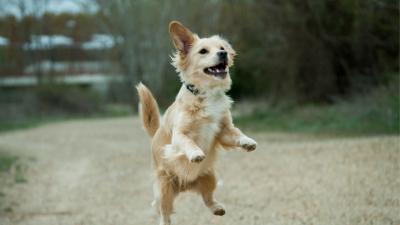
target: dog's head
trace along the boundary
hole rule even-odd
[[[184,82],[193,84],[201,88],[209,89],[213,89],[217,88],[225,90],[230,89],[231,81],[229,73],[229,67],[233,66],[233,61],[236,54],[230,44],[225,40],[218,36],[213,36],[206,38],[200,38],[180,23],[176,21],[172,21],[169,26],[170,35],[177,52],[172,58],[172,63],[180,74],[181,78]]]

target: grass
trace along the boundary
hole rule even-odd
[[[240,113],[235,118],[235,122],[240,127],[251,130],[260,131],[304,132],[314,133],[342,134],[347,135],[400,134],[399,104],[400,100],[398,86],[398,79],[394,79],[391,85],[375,89],[370,93],[356,96],[351,99],[343,100],[337,100],[335,104],[327,105],[305,105],[285,107],[268,107],[268,104],[259,104],[250,112]],[[64,114],[42,115],[23,117],[22,119],[6,120],[0,120],[0,132],[10,131],[14,130],[34,127],[46,123],[63,121],[73,119],[107,118],[133,115],[132,109],[126,105],[106,105],[101,113],[72,114]]]
[[[9,153],[0,152],[0,212],[10,212],[13,210],[9,203],[5,200],[6,194],[2,192],[4,187],[11,185],[15,183],[24,183],[28,180],[24,177],[27,167],[27,165],[21,161],[19,157],[8,154]]]
[[[17,164],[16,167],[15,171],[14,180],[17,183],[23,183],[27,182],[26,177],[25,179],[24,174],[27,168],[23,165],[21,164]]]
[[[352,135],[400,134],[399,97],[394,90],[381,89],[367,96],[360,96],[347,101],[337,101],[336,104],[328,105],[305,105],[293,107],[278,107],[267,109],[260,107],[249,113],[235,117],[235,122],[238,126],[248,130],[261,131],[303,132],[310,133],[321,133]],[[74,119],[108,118],[132,115],[132,110],[118,106],[110,106],[106,112],[89,115],[60,115],[32,118],[14,121],[0,121],[0,132],[29,128],[47,123],[56,122]]]
[[[129,106],[113,105],[107,105],[105,111],[98,113],[94,113],[86,115],[82,114],[82,115],[77,114],[73,115],[60,114],[50,115],[42,116],[44,115],[39,115],[28,118],[14,120],[10,120],[4,121],[0,120],[0,133],[5,132],[22,129],[30,128],[49,123],[57,122],[75,119],[82,119],[105,118],[109,118],[127,116],[133,114],[132,110]]]
[[[24,174],[27,168],[26,167],[19,159],[19,157],[10,155],[5,153],[0,153],[0,173],[7,174],[12,174],[14,178],[14,182],[18,183],[22,183],[28,181],[24,178]]]
[[[13,121],[1,121],[0,124],[0,132],[10,131],[15,130],[29,128],[34,127],[38,125],[43,123],[43,120],[37,119],[25,119],[27,120]]]
[[[400,134],[400,124],[399,95],[397,85],[393,85],[393,87],[386,87],[380,88],[367,95],[359,96],[346,101],[338,101],[334,104],[330,105],[306,105],[294,107],[267,109],[258,108],[251,113],[239,116],[234,120],[238,125],[251,130],[262,131],[308,132],[309,133],[322,133],[352,135],[350,134],[361,135],[392,134]]]
[[[0,172],[9,172],[12,166],[17,162],[18,158],[19,157],[8,155],[9,154],[0,153]]]

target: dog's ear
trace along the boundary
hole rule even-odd
[[[177,50],[184,55],[187,55],[195,40],[196,40],[196,36],[188,29],[181,24],[180,22],[176,21],[171,21],[169,25],[169,32],[174,45]]]
[[[230,56],[233,61],[235,57],[236,55],[237,57],[237,53],[236,52],[230,44],[225,40],[224,41],[224,45],[226,50]]]

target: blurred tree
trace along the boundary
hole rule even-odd
[[[398,71],[399,43],[399,15],[398,2],[391,0],[370,0],[366,1],[356,0],[322,1],[318,0],[264,1],[224,1],[223,14],[224,22],[229,21],[225,32],[234,37],[241,56],[236,65],[236,79],[241,82],[235,84],[233,93],[239,95],[246,93],[256,96],[263,95],[277,101],[284,99],[289,99],[296,102],[330,102],[337,96],[344,96],[369,89],[388,80],[384,75],[393,71]]]
[[[170,41],[167,27],[171,20],[176,19],[183,21],[191,27],[195,27],[197,31],[202,31],[205,26],[211,27],[218,23],[218,9],[219,1],[196,1],[192,0],[188,1],[179,0],[173,1],[149,1],[139,0],[135,1],[127,0],[116,1],[96,0],[100,8],[100,19],[102,26],[107,28],[109,32],[118,36],[122,36],[124,41],[119,47],[116,61],[120,62],[127,79],[128,89],[134,97],[135,95],[132,85],[142,81],[148,84],[155,92],[160,97],[162,92],[164,97],[160,100],[166,102],[165,93],[172,93],[172,90],[176,90],[177,85],[167,86],[164,84],[172,82],[165,82],[172,74],[172,66],[169,65],[170,59],[168,55],[172,53],[172,45]],[[200,8],[204,8],[214,12],[210,14],[201,13]],[[177,76],[173,75],[174,79],[177,80]]]
[[[239,54],[232,72],[234,84],[231,94],[236,98],[243,97],[252,97],[267,98],[273,102],[305,103],[309,102],[330,103],[338,97],[347,97],[355,93],[368,91],[374,87],[391,80],[386,74],[399,74],[399,15],[398,0],[290,0],[286,1],[272,0],[172,0],[168,1],[156,0],[94,0],[99,6],[98,13],[62,14],[39,13],[45,10],[48,0],[38,0],[33,14],[27,14],[24,0],[9,0],[16,5],[25,16],[21,19],[10,17],[0,18],[0,35],[8,38],[11,43],[3,53],[3,60],[0,71],[3,74],[20,74],[27,64],[50,57],[55,60],[78,61],[106,58],[119,64],[127,82],[120,89],[126,101],[130,101],[135,94],[132,84],[142,81],[149,85],[163,103],[168,104],[174,96],[180,84],[168,57],[174,50],[169,38],[167,27],[171,20],[179,20],[201,36],[206,36],[218,33],[229,39]],[[58,49],[51,52],[45,51],[23,50],[21,46],[35,34],[60,34],[70,36],[78,43],[89,40],[94,33],[111,33],[120,44],[110,51],[85,51],[74,45],[67,54],[65,50]],[[75,26],[67,26],[68,22],[73,22]],[[36,74],[41,75],[39,69]]]

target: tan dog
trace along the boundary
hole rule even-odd
[[[231,81],[229,69],[233,64],[235,53],[229,43],[218,36],[214,36],[207,38],[200,38],[192,33],[179,22],[174,21],[169,24],[169,31],[173,42],[177,50],[176,54],[172,58],[173,63],[183,83],[174,103],[168,108],[160,124],[160,116],[157,103],[149,90],[141,82],[137,87],[141,103],[140,115],[145,129],[152,138],[152,158],[156,179],[154,185],[155,204],[161,217],[160,225],[170,225],[170,216],[173,211],[173,200],[182,191],[191,190],[201,194],[205,204],[216,215],[224,215],[225,211],[223,206],[214,199],[213,194],[216,188],[216,179],[214,169],[214,163],[216,159],[216,151],[218,147],[229,148],[240,147],[247,151],[253,151],[256,147],[256,142],[243,134],[240,130],[233,125],[230,111],[230,107],[232,102],[225,92],[230,89]]]

